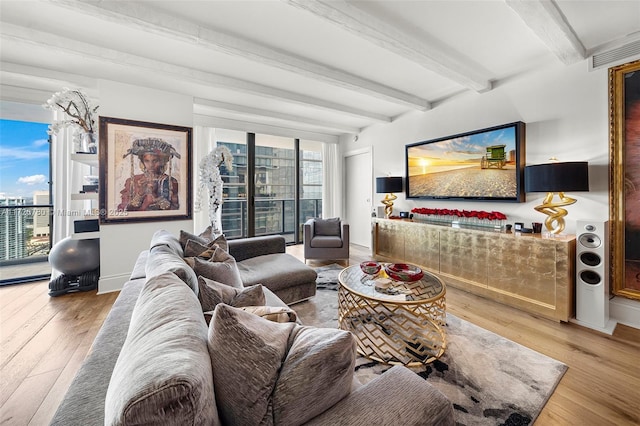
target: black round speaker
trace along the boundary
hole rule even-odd
[[[580,279],[584,282],[588,284],[595,285],[599,284],[601,281],[601,276],[597,273],[593,271],[589,270],[585,270],[585,271],[580,272]]]
[[[599,255],[595,253],[589,252],[585,252],[580,254],[580,261],[584,264],[588,266],[594,267],[599,265],[601,263],[601,259]]]

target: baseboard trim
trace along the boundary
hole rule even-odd
[[[121,290],[124,285],[129,279],[131,273],[126,273],[124,274],[113,275],[107,277],[101,276],[98,283],[98,294],[103,294]]]
[[[640,329],[640,301],[637,301],[622,297],[617,296],[610,300],[609,309],[610,317],[619,323],[634,328]]]

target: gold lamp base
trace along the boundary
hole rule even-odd
[[[534,207],[535,210],[548,215],[544,223],[548,231],[553,234],[560,234],[565,228],[565,222],[563,217],[567,215],[567,211],[563,207],[573,204],[578,200],[565,196],[564,192],[558,192],[559,202],[552,202],[555,195],[555,192],[549,192],[541,205]]]
[[[385,214],[386,218],[388,218],[392,215],[393,207],[393,201],[397,199],[397,195],[396,197],[393,193],[387,193],[381,203],[385,205]]]

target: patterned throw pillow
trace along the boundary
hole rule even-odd
[[[219,303],[224,303],[228,305],[236,307],[255,306],[262,306],[266,303],[262,285],[258,284],[246,288],[240,289],[200,276],[199,275],[198,280],[199,291],[198,298],[202,306],[202,311],[213,311]]]
[[[190,232],[182,230],[180,231],[179,242],[183,249],[185,248],[186,244],[189,239],[196,241],[204,245],[206,245],[212,241],[216,239],[216,238],[213,232],[212,226],[208,226],[203,232],[198,235],[196,235]]]
[[[200,257],[206,259],[208,259],[212,257],[215,251],[215,248],[219,247],[228,253],[228,243],[224,235],[221,235],[214,240],[206,244],[202,244],[201,242],[191,239],[188,239],[184,247],[184,257]]]
[[[297,325],[293,323],[275,323],[236,308],[220,303],[216,308],[209,327],[208,346],[213,374],[214,390],[219,415],[222,424],[246,425],[273,425],[272,400],[272,393],[287,350],[290,332]]]
[[[351,334],[343,330],[306,327],[293,323],[277,323],[227,305],[219,304],[214,311],[208,335],[216,398],[220,417],[223,425],[232,420],[234,424],[275,424],[292,425],[303,424],[331,407],[350,392],[353,378],[356,353],[356,344]]]
[[[208,260],[204,260],[198,257],[185,257],[184,260],[194,271],[197,276],[201,276],[240,289],[244,287],[239,271],[234,258],[231,255],[220,248],[216,248],[212,257]]]
[[[349,394],[351,390],[356,356],[356,343],[350,332],[328,328],[305,327],[297,325],[289,339],[293,342],[281,369],[273,395],[273,406],[274,424],[290,425],[303,424],[325,411]]]

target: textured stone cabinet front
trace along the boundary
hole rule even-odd
[[[438,274],[447,284],[518,308],[529,312],[560,321],[567,321],[573,316],[575,236],[565,236],[546,238],[540,235],[498,232],[470,229],[462,229],[405,220],[376,219],[372,221],[373,255],[377,260],[412,263]]]

